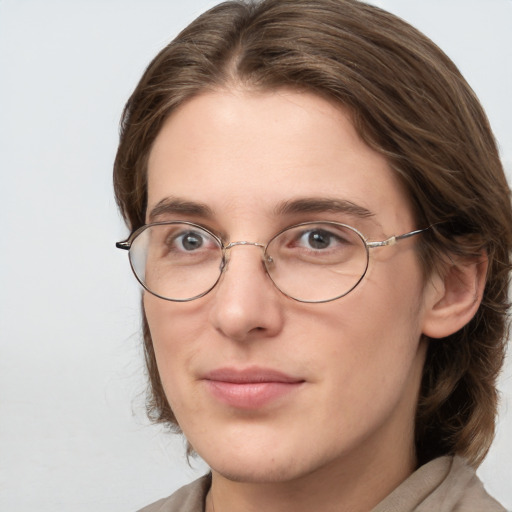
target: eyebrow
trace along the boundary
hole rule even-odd
[[[366,208],[351,201],[342,199],[322,198],[311,197],[313,198],[303,198],[282,202],[273,210],[276,217],[296,214],[329,212],[345,214],[362,219],[374,217],[376,215]],[[149,221],[153,222],[160,216],[176,214],[208,218],[214,218],[214,212],[208,205],[175,197],[167,197],[158,202],[151,210],[149,214]]]
[[[363,219],[376,216],[375,214],[366,208],[348,200],[341,199],[319,198],[304,198],[296,200],[286,201],[276,207],[275,212],[276,216],[303,213],[318,213],[327,212],[342,213]]]
[[[211,208],[205,204],[194,202],[172,197],[167,197],[158,202],[151,210],[148,217],[150,222],[163,215],[176,214],[195,216],[207,218],[213,217],[213,212]]]

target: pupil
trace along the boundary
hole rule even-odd
[[[184,235],[182,243],[185,250],[193,250],[197,249],[202,246],[202,238],[199,236],[195,234],[191,233]]]
[[[324,232],[320,231],[314,231],[309,234],[309,242],[310,246],[316,249],[323,249],[329,246],[330,239],[330,235]]]

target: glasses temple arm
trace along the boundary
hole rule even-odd
[[[387,246],[394,245],[397,241],[408,238],[426,231],[431,228],[429,227],[412,231],[401,235],[391,237],[383,241],[373,242],[365,242],[369,248]]]
[[[405,239],[415,235],[419,234],[428,230],[432,227],[430,225],[429,227],[412,231],[395,237],[397,241],[398,240]]]
[[[127,241],[120,241],[122,242],[118,242],[115,244],[117,248],[125,250],[129,250],[131,246],[131,242]]]

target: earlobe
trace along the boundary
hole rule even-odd
[[[451,335],[466,325],[473,317],[479,308],[482,298],[486,280],[488,261],[486,254],[477,260],[457,262],[452,261],[445,267],[443,276],[435,275],[427,285],[430,289],[426,291],[427,309],[425,313],[422,333],[431,338],[441,338]]]

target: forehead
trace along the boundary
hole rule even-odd
[[[251,92],[236,90],[224,90],[202,94],[185,103],[167,119],[155,141],[148,162],[148,213],[168,198],[177,198],[181,201],[199,203],[207,207],[208,213],[214,216],[265,218],[291,211],[282,205],[312,198],[353,204],[367,211],[381,223],[391,223],[390,230],[406,224],[410,219],[410,209],[403,190],[384,157],[367,146],[358,135],[347,111],[313,94],[282,90],[274,92]]]

